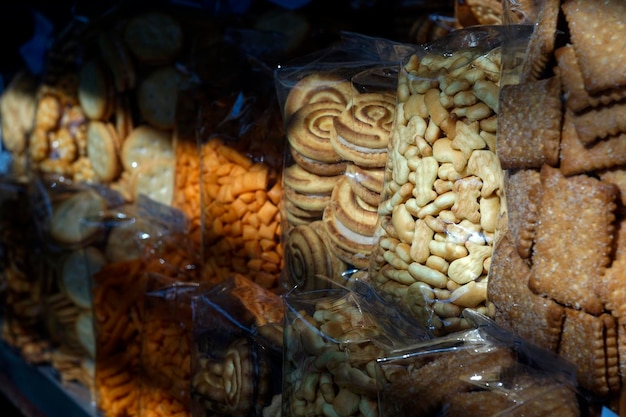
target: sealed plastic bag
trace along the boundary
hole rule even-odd
[[[286,308],[282,406],[282,415],[297,416],[314,416],[341,415],[371,417],[379,415],[378,402],[380,371],[377,361],[393,349],[398,348],[408,341],[415,342],[427,340],[431,337],[426,330],[406,316],[392,305],[379,298],[369,285],[358,279],[350,285],[352,289],[340,288],[309,291],[295,291],[285,297]]]
[[[461,316],[462,309],[469,308],[489,314],[486,296],[489,264],[502,215],[501,204],[503,177],[495,146],[498,112],[503,28],[491,26],[482,26],[456,31],[439,41],[424,47],[405,60],[399,74],[396,116],[389,145],[389,159],[385,169],[385,180],[382,200],[379,206],[378,243],[371,265],[370,279],[381,295],[407,308],[416,319],[437,333],[444,333],[468,326]]]
[[[159,416],[163,417],[191,415],[190,402],[190,349],[192,325],[191,300],[198,286],[198,283],[184,283],[157,273],[149,273],[147,277],[143,307],[141,337],[140,372],[139,416]]]
[[[197,417],[212,416],[226,416],[243,417],[280,415],[280,401],[282,388],[283,302],[279,296],[242,275],[237,274],[227,280],[199,293],[192,301],[193,315],[192,375],[191,382],[193,415]]]
[[[283,284],[288,289],[295,287],[305,290],[326,288],[334,280],[340,281],[341,273],[355,269],[366,269],[376,242],[374,234],[378,218],[377,212],[383,185],[384,167],[387,161],[387,148],[396,106],[397,68],[410,47],[385,40],[352,34],[345,34],[341,42],[315,54],[303,57],[279,68],[275,74],[277,94],[280,100],[288,144],[285,154],[285,166],[283,178],[285,200],[282,207],[283,239],[287,264]]]

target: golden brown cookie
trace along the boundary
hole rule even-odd
[[[541,200],[541,190],[540,175],[538,170],[527,169],[523,169],[509,172],[505,182],[505,189],[506,203],[509,208],[507,214],[508,231],[510,232],[512,242],[520,256],[525,259],[530,259],[535,233],[538,206]]]
[[[373,236],[353,231],[341,222],[340,218],[336,215],[329,205],[324,211],[323,218],[324,225],[333,251],[337,256],[348,264],[360,269],[368,268],[371,254],[378,239]]]
[[[365,203],[359,200],[358,196],[354,193],[348,179],[344,176],[337,183],[332,192],[331,198],[329,203],[330,209],[339,222],[352,231],[359,234],[367,236],[373,236],[376,228],[378,219],[377,206],[369,206]]]
[[[183,44],[183,31],[178,21],[166,13],[152,11],[137,15],[129,20],[124,28],[123,39],[134,57],[143,63],[152,65],[170,63],[177,55],[181,51]]]
[[[561,0],[545,0],[542,5],[538,13],[537,20],[526,49],[526,55],[522,65],[520,76],[521,81],[524,82],[541,79],[544,71],[554,51],[557,32],[557,26]]]
[[[566,177],[557,169],[544,165],[541,172],[542,196],[538,214],[531,277],[528,285],[535,292],[553,299],[561,304],[597,315],[603,312],[604,306],[594,289],[595,283],[606,272],[611,256],[616,204],[618,193],[617,187],[586,175]]]
[[[110,74],[104,63],[97,60],[90,60],[83,65],[79,72],[78,99],[81,107],[86,116],[90,119],[95,120],[107,120],[112,114],[114,107],[114,89]]]
[[[91,285],[91,276],[97,272],[108,262],[103,253],[97,248],[93,246],[88,246],[72,252],[64,259],[61,274],[61,278],[59,283],[64,293],[78,306],[84,308],[91,308],[92,304]]]
[[[626,51],[622,48],[623,40],[626,36],[626,27],[623,23],[623,17],[626,13],[626,3],[619,0],[608,0],[600,2],[590,2],[586,0],[568,0],[561,6],[563,10],[586,90],[592,94],[600,93],[605,90],[626,86],[626,73],[622,70],[626,65]]]
[[[572,363],[576,368],[579,382],[583,388],[587,389],[596,395],[601,396],[616,392],[619,387],[619,373],[617,357],[617,332],[615,320],[608,314],[603,314],[595,316],[580,310],[567,308],[559,350],[559,354],[564,358]]]
[[[283,176],[284,186],[301,193],[316,194],[330,194],[343,175],[327,176],[321,176],[308,171],[296,163],[287,167],[283,171]]]
[[[377,208],[381,199],[381,194],[383,190],[383,184],[385,172],[384,168],[364,168],[350,162],[347,167],[345,175],[348,180],[355,195],[368,204]]]
[[[93,170],[99,181],[105,182],[109,182],[115,179],[119,174],[121,167],[119,159],[119,139],[114,128],[110,123],[94,120],[89,123],[87,130],[87,154]]]
[[[125,171],[132,172],[144,163],[158,159],[170,159],[174,157],[174,153],[171,133],[157,129],[148,125],[140,125],[133,130],[123,143],[121,153],[121,160]]]
[[[171,66],[166,66],[155,70],[143,78],[138,87],[137,94],[137,104],[141,115],[144,121],[157,128],[165,130],[173,129],[174,125],[178,91],[179,91],[179,74],[175,67]]]
[[[348,164],[348,161],[341,161],[334,163],[326,163],[309,158],[297,151],[292,147],[289,148],[290,155],[294,162],[302,167],[306,170],[314,174],[322,176],[336,176],[344,173]]]
[[[35,116],[37,81],[34,76],[25,71],[18,73],[13,77],[0,96],[0,120],[2,131],[2,143],[5,149],[16,155],[22,154],[26,150],[28,137],[34,126]]]
[[[579,113],[572,113],[571,118],[577,132],[579,140],[583,145],[587,146],[597,141],[605,138],[609,136],[615,136],[620,134],[626,132],[626,103],[613,103],[608,105],[603,105],[583,111]]]
[[[574,49],[570,43],[555,50],[555,55],[558,64],[558,68],[561,78],[563,93],[567,107],[574,112],[578,112],[589,107],[595,107],[603,104],[606,105],[612,102],[620,101],[626,97],[626,87],[609,89],[599,94],[591,95],[585,88],[584,80],[580,71]]]
[[[172,204],[174,190],[175,162],[173,158],[162,158],[144,162],[134,171],[131,180],[131,188],[135,201],[141,194],[155,201],[168,206]]]
[[[289,120],[294,113],[302,107],[308,104],[323,102],[333,102],[345,107],[353,96],[358,93],[350,81],[338,75],[332,73],[316,72],[303,77],[290,90],[284,104],[284,119]]]
[[[330,142],[335,151],[345,160],[351,161],[358,165],[365,167],[384,167],[387,161],[387,147],[391,133],[391,129],[395,112],[396,99],[394,94],[380,93],[363,93],[353,97],[345,110],[334,119],[330,137]]]
[[[498,117],[497,152],[503,169],[538,168],[545,163],[555,166],[558,164],[561,122],[561,86],[558,76],[538,81],[532,81],[515,85],[507,85],[502,87],[500,97],[501,102]]]
[[[505,234],[494,249],[488,279],[487,298],[495,307],[495,314],[494,319],[496,323],[512,330],[526,340],[550,351],[556,352],[558,347],[564,315],[564,308],[552,300],[533,293],[528,286],[531,272],[530,268],[517,252],[509,234]]]
[[[292,148],[300,154],[315,161],[327,163],[336,163],[342,161],[341,157],[335,150],[331,144],[330,137],[334,119],[346,108],[343,104],[332,102],[317,102],[304,105],[289,118],[287,126],[287,136],[289,144]]]
[[[81,222],[85,219],[97,218],[106,208],[106,202],[103,197],[90,190],[86,190],[77,192],[55,204],[52,209],[52,216],[50,220],[49,231],[50,237],[56,242],[66,245],[73,245],[88,241],[96,235],[100,229],[99,225],[92,222],[86,223]]]
[[[612,136],[588,146],[584,146],[580,140],[575,126],[573,122],[573,116],[571,111],[566,110],[563,123],[561,144],[560,169],[564,175],[571,175],[610,168],[626,164],[626,134],[622,133],[616,136]]]

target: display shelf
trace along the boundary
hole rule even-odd
[[[61,384],[54,369],[49,366],[35,366],[26,362],[16,353],[14,349],[0,340],[0,391],[15,404],[18,409],[27,417],[95,417],[97,414],[90,398],[88,390],[79,384]]]

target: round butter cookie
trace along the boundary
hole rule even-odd
[[[115,129],[110,123],[94,120],[88,123],[86,136],[87,140],[86,148],[91,167],[97,178],[102,182],[109,182],[115,179],[119,174],[121,167],[119,159],[119,138]]]
[[[343,175],[325,176],[318,175],[308,171],[299,165],[297,164],[293,164],[283,170],[283,176],[284,186],[298,192],[312,194],[330,194]]]
[[[359,268],[366,268],[369,263],[370,256],[377,242],[377,238],[372,235],[361,234],[352,230],[344,224],[341,221],[335,214],[330,205],[325,210],[323,216],[323,222],[328,235],[330,244],[334,253],[347,263]]]
[[[134,128],[134,123],[130,100],[126,95],[118,94],[115,101],[115,127],[120,143],[123,143],[126,138]]]
[[[329,256],[329,249],[321,236],[317,233],[313,227],[304,224],[293,227],[288,233],[285,248],[286,269],[287,277],[291,286],[296,287],[300,290],[311,290],[329,288],[330,281],[338,271],[333,270],[333,265]]]
[[[104,64],[96,60],[90,60],[83,65],[79,72],[78,83],[78,97],[79,103],[85,115],[92,120],[106,120],[113,114],[114,92],[113,84],[107,69]]]
[[[322,176],[336,176],[344,173],[347,165],[349,161],[342,161],[334,163],[325,163],[306,157],[294,149],[290,147],[290,154],[294,162],[302,167],[306,170],[314,174]]]
[[[381,93],[365,93],[354,97],[346,109],[333,120],[333,126],[330,137],[330,142],[336,153],[344,159],[364,167],[384,167],[387,160],[387,147],[389,140],[395,112],[396,99],[394,95]]]
[[[344,177],[339,182],[333,191],[331,196],[330,207],[334,216],[338,219],[339,222],[350,230],[361,235],[368,236],[374,235],[378,220],[377,206],[373,206],[369,205],[359,198],[353,191],[348,179]]]
[[[91,288],[91,279],[92,275],[99,271],[107,262],[107,260],[102,252],[93,246],[90,246],[71,252],[64,262],[62,268],[60,286],[65,294],[78,306],[84,308],[91,308],[92,303]]]
[[[347,166],[345,175],[349,182],[353,192],[366,203],[377,208],[381,199],[381,194],[383,190],[383,186],[385,173],[385,168],[364,168],[352,163]]]
[[[27,138],[34,127],[35,115],[37,104],[36,96],[37,86],[37,79],[25,71],[16,74],[3,92],[0,97],[0,126],[2,129],[1,139],[5,149],[16,155],[21,154],[27,149]]]
[[[94,191],[87,190],[77,192],[57,203],[53,207],[49,228],[49,235],[56,243],[71,245],[88,241],[101,230],[98,225],[81,221],[83,220],[98,217],[107,207],[105,199]]]
[[[338,75],[332,73],[318,72],[305,76],[297,82],[289,92],[284,105],[284,114],[285,120],[289,120],[294,113],[302,107],[308,104],[323,102],[333,102],[345,107],[354,95],[359,94],[350,81]]]
[[[156,223],[145,220],[139,217],[134,218],[123,218],[118,221],[109,233],[106,245],[104,249],[107,259],[112,263],[123,262],[131,260],[140,259],[143,255],[144,242],[162,235],[164,231]]]
[[[313,160],[326,163],[335,163],[339,162],[343,159],[335,150],[331,144],[330,139],[333,127],[334,119],[344,111],[345,107],[343,104],[332,102],[319,102],[305,105],[295,112],[288,122],[287,127],[287,135],[288,141],[291,147],[304,156]]]
[[[122,165],[126,171],[132,172],[145,163],[160,159],[170,159],[174,158],[174,153],[172,135],[170,132],[157,129],[148,125],[140,125],[131,132],[122,145],[121,157]]]
[[[179,75],[177,70],[172,66],[167,66],[155,70],[144,78],[138,87],[137,98],[137,104],[141,115],[144,120],[151,125],[157,128],[165,130],[173,129],[175,122],[175,117],[177,98],[179,87]]]
[[[171,205],[173,197],[174,187],[175,162],[173,158],[159,159],[147,162],[138,167],[133,174],[132,183],[131,187],[133,191],[135,201],[141,195],[145,195],[151,199],[165,205]]]
[[[148,64],[162,64],[172,62],[183,46],[183,32],[179,22],[170,15],[160,12],[141,13],[129,20],[124,30],[123,38],[130,51],[140,62]]]

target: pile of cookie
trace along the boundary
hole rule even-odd
[[[626,240],[625,214],[626,192],[626,152],[625,127],[623,123],[626,55],[622,47],[626,31],[622,19],[626,12],[626,4],[618,1],[590,2],[583,0],[548,0],[544,5],[525,51],[528,58],[520,67],[519,82],[503,87],[501,91],[497,146],[502,166],[507,172],[505,183],[508,219],[508,227],[492,258],[487,297],[495,308],[495,321],[513,329],[533,343],[558,353],[576,365],[581,387],[606,400],[617,410],[618,394],[623,387],[626,343],[624,327]]]
[[[368,267],[371,253],[376,243],[374,233],[378,218],[377,212],[383,183],[384,169],[387,159],[387,148],[395,111],[396,98],[393,90],[360,90],[350,78],[330,72],[314,72],[300,79],[290,90],[284,105],[284,116],[290,156],[283,174],[285,202],[285,253],[287,264],[287,277],[291,284],[299,284],[299,288],[313,288],[319,285],[326,286],[317,276],[334,279],[349,267],[363,269]]]
[[[185,38],[182,25],[174,15],[151,10],[128,17],[105,30],[85,30],[81,37],[84,41],[77,50],[62,59],[50,59],[45,75],[35,94],[36,106],[31,132],[22,147],[13,146],[15,159],[27,165],[23,170],[57,176],[69,180],[106,184],[119,191],[132,201],[141,193],[165,204],[170,204],[172,200],[174,173],[173,134],[178,91],[183,79],[174,62],[182,54]]]

